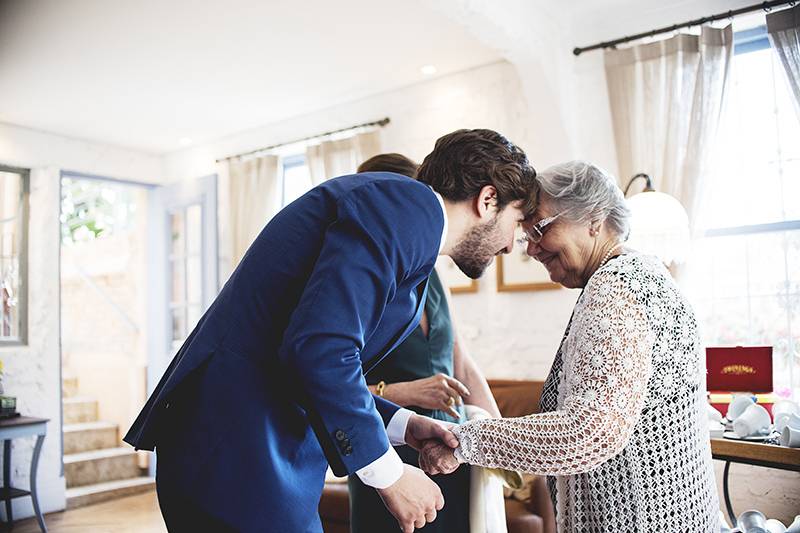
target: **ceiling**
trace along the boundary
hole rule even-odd
[[[352,0],[260,1],[254,0],[158,1],[0,0],[0,122],[161,154],[179,149],[190,139],[195,144],[425,80],[420,67],[435,64],[438,76],[499,60],[499,56],[439,12],[425,7],[424,1]]]

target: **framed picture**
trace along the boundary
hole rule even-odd
[[[451,293],[455,294],[472,293],[478,292],[478,281],[467,277],[455,264],[448,256],[440,256],[436,264],[436,268],[444,285],[450,289]]]
[[[552,282],[546,269],[542,264],[526,254],[524,246],[516,246],[511,254],[498,256],[496,260],[497,276],[497,292],[504,292],[548,290],[562,288],[559,284]],[[524,235],[519,227],[515,235],[515,239]]]

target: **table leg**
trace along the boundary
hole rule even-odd
[[[3,484],[4,488],[11,487],[11,477],[10,473],[11,457],[11,440],[4,440],[3,445]],[[8,524],[10,528],[13,522],[12,509],[12,502],[9,498],[5,503],[7,524]]]
[[[37,435],[31,463],[30,476],[30,489],[33,506],[36,517],[41,530],[43,533],[47,533],[47,529],[39,506],[37,490],[37,471],[38,463],[45,435]]]
[[[729,472],[731,464],[732,463],[726,460],[723,473],[723,493],[727,512],[729,516],[731,523],[731,527],[734,528],[737,526],[737,520],[735,515],[733,511],[732,504],[730,499],[729,486]]]

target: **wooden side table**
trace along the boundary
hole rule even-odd
[[[737,463],[800,472],[800,449],[779,446],[752,442],[712,438],[711,443],[712,458],[718,460],[725,461],[723,476],[723,494],[727,511],[732,525],[736,526],[736,518],[734,514],[730,498],[728,480],[731,463]]]
[[[39,505],[37,491],[37,468],[43,442],[46,435],[46,426],[48,419],[28,417],[18,417],[0,421],[0,438],[3,442],[3,485],[0,489],[0,501],[5,501],[7,523],[10,527],[13,523],[11,500],[16,498],[30,496],[38,523],[43,533],[48,532]],[[37,436],[33,452],[30,468],[30,491],[11,487],[10,483],[11,461],[11,441],[15,438],[26,437],[29,436]]]

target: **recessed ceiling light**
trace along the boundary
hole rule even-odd
[[[437,71],[436,67],[433,65],[426,65],[421,67],[420,71],[425,75],[432,75],[436,73]]]
[[[188,146],[192,144],[192,139],[186,137],[179,139],[179,144],[182,146]]]

